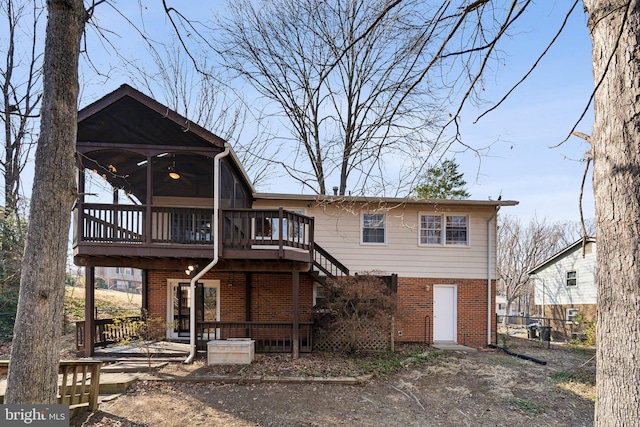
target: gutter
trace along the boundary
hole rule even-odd
[[[191,279],[190,284],[190,353],[183,363],[191,363],[196,355],[196,306],[195,302],[196,296],[196,283],[202,277],[218,263],[219,259],[219,218],[220,174],[220,159],[229,155],[231,148],[229,144],[225,143],[225,150],[214,157],[214,199],[213,224],[214,256],[212,261],[201,270]]]
[[[487,221],[487,290],[487,301],[488,305],[487,312],[487,344],[490,345],[492,344],[492,333],[491,326],[494,315],[492,312],[492,297],[491,274],[491,221],[495,219],[499,211],[501,205],[497,205],[495,210],[492,214]],[[496,245],[497,243],[497,234],[496,236]]]

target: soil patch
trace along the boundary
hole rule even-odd
[[[125,394],[112,401],[102,403],[99,411],[75,418],[72,425],[101,426],[171,426],[179,425],[226,426],[316,426],[339,425],[370,426],[493,426],[497,425],[586,426],[593,424],[593,396],[595,392],[595,361],[591,349],[563,347],[548,348],[535,342],[517,340],[511,343],[511,350],[546,360],[548,365],[540,365],[497,352],[479,352],[475,353],[445,352],[413,346],[403,346],[398,353],[390,355],[356,356],[314,353],[296,360],[284,355],[260,356],[249,366],[207,366],[202,359],[191,365],[172,364],[162,369],[162,373],[200,376],[207,375],[255,375],[312,377],[375,374],[373,379],[357,386],[325,384],[257,383],[225,384],[214,382],[138,382]]]

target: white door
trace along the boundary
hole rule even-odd
[[[433,290],[434,323],[433,341],[442,341],[457,342],[457,290],[455,285],[434,285]]]

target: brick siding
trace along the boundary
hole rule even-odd
[[[457,343],[477,348],[485,347],[487,343],[487,280],[451,279],[407,278],[398,277],[398,284],[399,312],[395,327],[395,342],[433,342],[433,285],[457,285]],[[495,281],[492,281],[492,313],[495,313]],[[492,315],[492,336],[494,336],[496,318]],[[397,332],[401,332],[401,336]]]
[[[433,285],[457,285],[457,339],[458,343],[477,348],[485,347],[487,342],[487,280],[408,278],[398,277],[399,312],[395,324],[395,342],[433,342]],[[251,273],[247,277],[244,273],[208,272],[202,280],[220,280],[220,321],[246,321],[246,294],[247,278],[250,277],[251,295],[251,321],[286,322],[292,320],[292,278],[290,273]],[[165,318],[167,303],[167,279],[183,279],[186,283],[190,279],[182,271],[148,271],[148,311],[151,317]],[[299,310],[300,322],[310,322],[312,317],[313,282],[311,277],[305,274],[300,274],[299,301]],[[495,280],[492,284],[493,301],[495,301]],[[495,316],[492,316],[492,332],[495,331]],[[494,305],[491,313],[495,312]]]

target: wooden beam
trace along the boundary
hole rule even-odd
[[[152,235],[152,215],[151,210],[153,198],[153,176],[152,165],[153,157],[147,155],[146,172],[146,204],[144,234],[145,232],[145,244],[150,244]]]
[[[295,359],[299,358],[299,271],[292,271],[292,303],[293,307],[292,314],[292,344],[293,358]]]
[[[89,357],[93,356],[94,347],[95,331],[94,311],[95,311],[95,266],[87,266],[85,269],[85,313],[84,336],[84,356]]]
[[[142,307],[143,313],[141,314],[147,315],[148,313],[148,277],[147,270],[143,268],[142,273],[142,287],[141,291]]]
[[[252,290],[252,272],[245,272],[245,321],[252,321],[252,306],[251,308],[252,302],[251,296]]]

